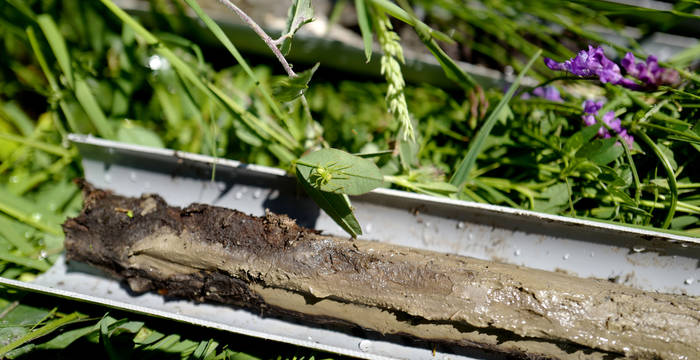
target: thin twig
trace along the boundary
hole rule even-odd
[[[288,35],[284,35],[276,40],[272,39],[255,21],[242,10],[229,0],[218,0],[223,4],[233,11],[263,40],[277,58],[288,75],[290,77],[297,77],[296,73],[292,70],[291,66],[277,46]],[[311,122],[313,120],[307,100],[303,93],[301,96],[301,101],[305,114]]]
[[[229,0],[218,0],[223,4],[233,11],[256,33],[267,45],[277,58],[289,76],[292,77],[296,76],[295,72],[294,72],[284,56],[276,45],[277,41],[273,40],[253,19],[233,3]]]

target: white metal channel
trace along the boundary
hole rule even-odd
[[[645,290],[679,294],[700,295],[700,238],[634,228],[590,220],[576,219],[503,207],[422,195],[386,189],[379,189],[365,195],[353,198],[353,205],[364,232],[361,238],[515,264],[544,270],[565,272],[576,276],[607,279]],[[233,208],[258,216],[263,215],[266,207],[274,212],[289,214],[301,224],[344,237],[344,232],[297,187],[294,179],[278,169],[168,150],[143,147],[107,141],[88,136],[72,136],[71,140],[80,146],[86,178],[95,185],[128,196],[139,196],[144,193],[157,193],[172,205],[183,206],[198,202]],[[211,180],[211,164],[216,163],[216,179]]]
[[[420,195],[385,189],[380,189],[352,199],[364,231],[363,238],[436,251],[510,263],[540,269],[565,272],[582,277],[602,278],[651,291],[700,295],[700,243],[697,238],[494,206]],[[199,155],[131,145],[103,140],[88,136],[71,135],[70,139],[80,148],[86,179],[96,186],[127,196],[139,196],[144,193],[157,193],[172,205],[183,206],[198,202],[233,208],[255,215],[263,215],[266,208],[279,213],[286,213],[304,225],[342,236],[344,232],[309,199],[298,190],[294,180],[281,170]],[[435,358],[429,345],[406,344],[385,339],[372,334],[349,334],[262,317],[250,312],[215,304],[198,304],[188,301],[172,301],[151,293],[134,295],[121,284],[81,264],[65,263],[62,259],[32,284],[0,279],[0,283],[26,289],[267,339],[369,359],[401,358],[406,359],[457,359],[494,358],[494,354],[438,346]],[[216,177],[212,181],[211,168],[216,162]]]

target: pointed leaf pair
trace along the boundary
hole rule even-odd
[[[301,96],[308,89],[308,85],[313,75],[321,63],[316,63],[311,69],[298,73],[296,77],[288,77],[279,82],[274,89],[274,95],[279,101],[286,102],[291,101]]]

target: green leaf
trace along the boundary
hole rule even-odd
[[[296,77],[286,77],[277,84],[274,89],[274,96],[280,101],[286,102],[294,100],[304,94],[313,75],[321,63],[316,63],[312,68],[299,73],[298,72]]]
[[[95,323],[97,324],[81,328],[68,331],[63,333],[44,343],[37,346],[37,349],[42,350],[47,350],[64,349],[77,340],[92,333],[96,332],[99,328],[99,323]]]
[[[372,54],[373,36],[371,31],[369,18],[366,6],[365,0],[355,0],[355,5],[359,27],[363,38],[364,50],[366,58],[366,62],[369,62]]]
[[[350,203],[349,198],[344,194],[338,194],[321,191],[312,186],[307,181],[302,175],[297,165],[296,174],[299,182],[307,193],[318,206],[322,209],[344,230],[352,237],[354,238],[362,234],[361,226],[354,215]]]
[[[165,147],[160,137],[156,133],[149,129],[136,125],[130,123],[126,123],[119,127],[117,134],[117,140],[123,142],[140,145],[159,148]]]
[[[636,204],[632,198],[624,191],[614,187],[610,187],[607,189],[610,194],[614,196],[620,200],[622,200],[622,202],[632,206],[636,206]]]
[[[313,21],[313,9],[311,6],[311,0],[294,0],[294,3],[290,6],[284,32],[281,36],[285,38],[280,46],[280,49],[285,56],[289,54],[291,47],[292,39],[295,33],[304,25]]]
[[[599,176],[598,174],[598,179],[603,182],[610,186],[617,187],[621,187],[627,185],[627,182],[616,173],[613,169],[606,167],[601,167],[602,170],[604,170]]]
[[[604,165],[608,164],[619,157],[624,153],[624,150],[620,144],[616,144],[618,139],[612,137],[605,139],[598,139],[584,145],[576,152],[576,157],[586,158],[597,165]]]
[[[529,61],[525,67],[520,73],[508,90],[491,113],[475,137],[470,143],[467,153],[457,168],[449,182],[461,189],[465,184],[470,173],[476,162],[476,159],[483,147],[484,143],[498,120],[501,116],[501,112],[505,110],[508,103],[514,94],[524,76],[540,55],[542,51],[538,50],[534,56]]]
[[[662,144],[657,144],[658,147],[668,161],[671,167],[674,171],[678,169],[678,166],[676,160],[675,162],[674,152],[666,146]]]
[[[81,315],[76,312],[48,322],[44,325],[30,332],[6,345],[0,348],[0,357],[3,357],[8,352],[40,337],[48,334],[56,330],[61,327],[80,319]]]
[[[546,199],[546,201],[537,200],[533,210],[551,213],[556,213],[563,207],[568,204],[569,198],[569,191],[567,185],[564,183],[557,183],[545,189],[539,196],[540,197]]]
[[[675,218],[671,221],[671,229],[677,230],[681,230],[689,226],[697,223],[700,219],[695,216],[685,215],[683,216],[679,216]]]
[[[322,149],[307,155],[298,160],[296,164],[298,173],[310,184],[321,191],[340,194],[357,195],[363,194],[384,185],[383,176],[377,166],[371,161],[337,149]]]
[[[564,154],[570,154],[576,151],[595,137],[599,129],[602,125],[598,123],[591,126],[586,127],[572,135],[564,144],[563,149]]]

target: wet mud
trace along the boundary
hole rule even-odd
[[[286,216],[269,213],[262,217],[251,216],[234,210],[195,203],[185,208],[171,207],[158,195],[145,195],[139,198],[121,197],[83,183],[84,207],[80,215],[65,222],[67,260],[91,264],[125,281],[134,292],[156,291],[167,296],[222,303],[248,309],[264,316],[272,316],[348,331],[359,328],[387,337],[397,336],[460,347],[482,349],[490,353],[519,358],[605,359],[619,357],[650,359],[700,359],[700,298],[642,291],[603,280],[583,279],[564,274],[374,242],[327,236],[299,226]]]

